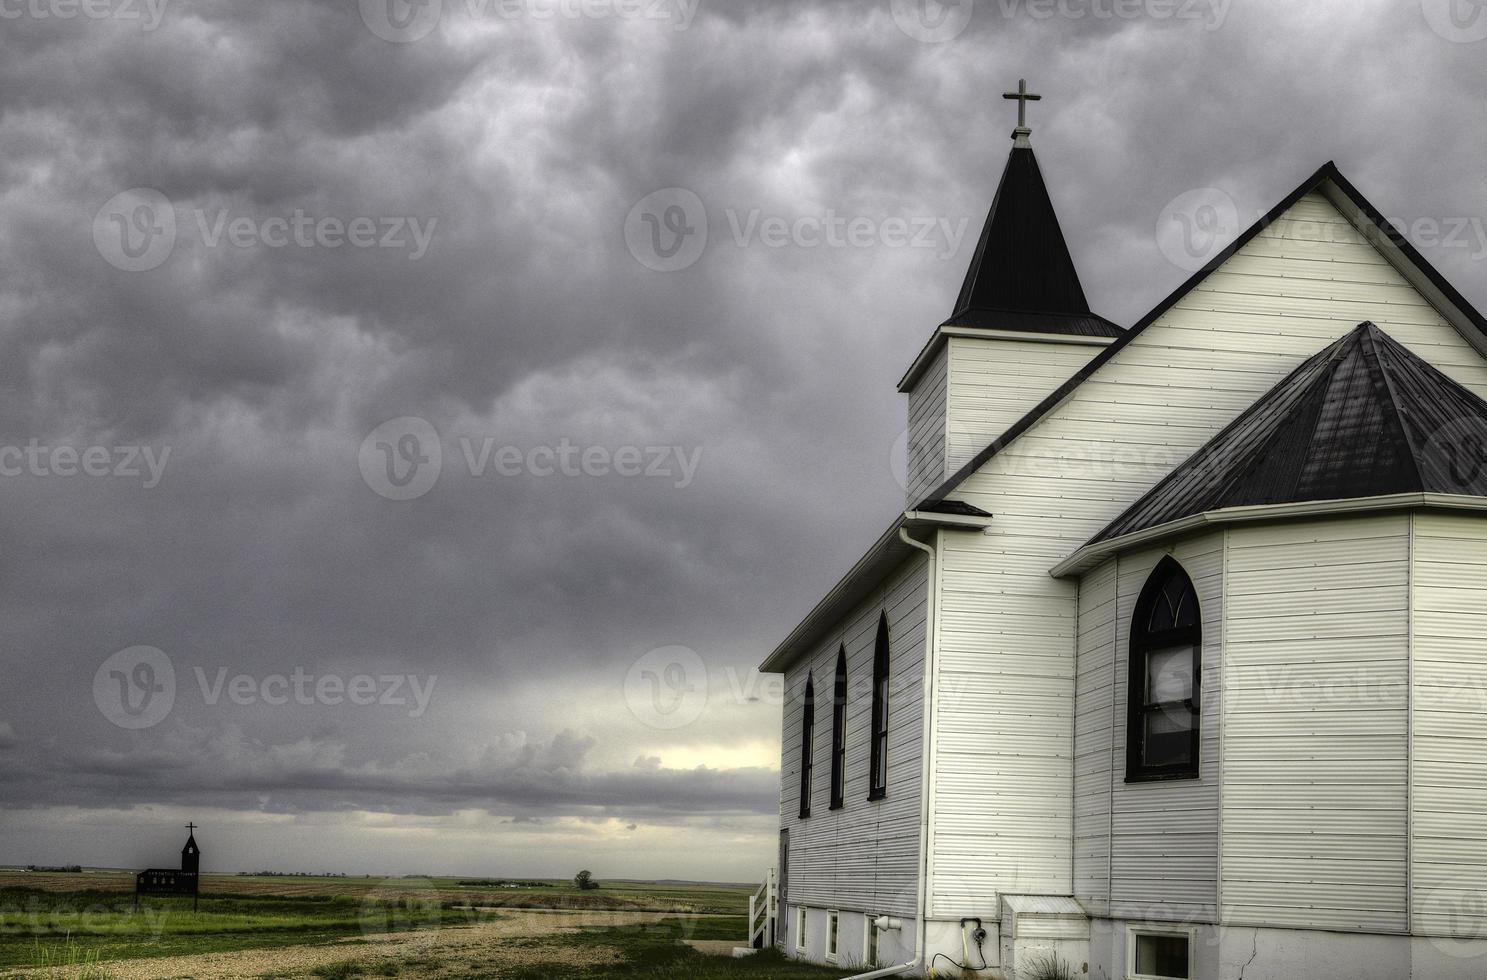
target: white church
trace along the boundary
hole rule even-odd
[[[1036,161],[1024,118],[952,316],[934,331],[898,386],[907,397],[910,440],[907,507],[761,665],[785,676],[779,863],[762,892],[752,942],[863,977],[932,973],[1026,980],[1482,980],[1487,970],[1487,322],[1329,162],[1137,323],[1124,329],[1091,312]]]

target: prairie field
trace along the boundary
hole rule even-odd
[[[522,882],[515,887],[480,878],[370,878],[203,875],[199,911],[193,912],[190,897],[143,898],[135,909],[132,872],[90,871],[80,873],[0,872],[0,975],[127,980],[131,978],[325,977],[488,978],[495,980],[535,980],[540,977],[829,977],[839,973],[791,965],[769,952],[735,961],[726,952],[743,941],[749,886],[680,883],[603,882],[599,889],[581,891],[565,881]]]

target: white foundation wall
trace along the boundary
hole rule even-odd
[[[1193,980],[1480,980],[1484,975],[1482,961],[1459,955],[1446,944],[1420,937],[1352,934],[1314,930],[1262,928],[1201,924],[1192,926]],[[1096,918],[1091,923],[1089,980],[1122,980],[1126,979],[1131,934],[1154,924],[1139,921]]]

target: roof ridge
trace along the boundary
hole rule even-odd
[[[1391,369],[1380,355],[1380,348],[1390,350],[1389,344],[1398,344],[1371,321],[1366,321],[1357,328],[1366,343],[1365,356],[1371,358],[1383,382],[1392,408],[1392,419],[1400,437],[1407,457],[1408,464],[1415,474],[1418,485],[1422,491],[1426,488],[1425,476],[1411,438],[1404,424],[1405,409],[1391,376]]]

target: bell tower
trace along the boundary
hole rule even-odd
[[[1031,144],[1026,105],[1043,97],[1029,92],[1023,79],[1017,92],[1003,96],[1019,103],[1018,125],[1012,134],[1014,143],[951,316],[936,331],[898,387],[909,396],[907,505],[915,506],[1122,333],[1121,328],[1091,311]]]
[[[188,839],[182,849],[180,865],[181,871],[195,875],[199,873],[200,853],[197,843],[194,838],[195,823],[187,823]]]

